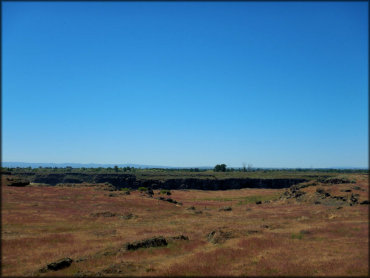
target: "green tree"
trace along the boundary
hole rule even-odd
[[[226,172],[226,164],[218,164],[214,167],[214,171],[217,172]]]

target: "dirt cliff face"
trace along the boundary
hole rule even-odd
[[[239,189],[244,188],[287,188],[293,185],[307,181],[304,179],[263,179],[241,178],[217,179],[205,179],[189,178],[169,179],[164,181],[152,179],[146,180],[137,180],[135,175],[129,174],[95,174],[73,173],[52,173],[48,174],[43,174],[27,175],[27,177],[31,182],[55,185],[61,183],[103,183],[107,182],[118,188],[129,187],[136,189],[141,186],[156,189],[190,189],[213,190]]]

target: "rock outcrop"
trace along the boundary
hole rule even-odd
[[[26,179],[22,178],[12,177],[7,177],[7,182],[8,186],[22,187],[26,186],[30,184],[30,181]]]
[[[77,184],[86,183],[109,183],[117,189],[128,187],[133,189],[137,189],[140,187],[146,187],[152,189],[165,189],[169,190],[174,189],[188,189],[211,190],[222,190],[248,188],[287,188],[293,185],[307,181],[304,179],[277,179],[231,178],[222,179],[202,178],[184,178],[161,180],[148,179],[144,180],[138,180],[134,174],[97,174],[75,173],[51,173],[47,174],[29,173],[24,173],[22,174],[16,174],[20,177],[26,177],[32,182],[53,185],[68,183],[73,183]]]
[[[68,267],[72,264],[73,260],[69,258],[63,258],[59,260],[58,261],[47,264],[47,266],[41,269],[40,270],[41,273],[47,272],[47,271],[51,270],[55,271]]]
[[[136,250],[142,248],[158,247],[163,246],[167,246],[168,244],[167,240],[162,236],[158,236],[160,237],[155,237],[148,239],[143,240],[125,244],[125,249],[128,250]]]

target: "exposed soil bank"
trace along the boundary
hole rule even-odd
[[[169,179],[164,181],[151,179],[145,180],[137,180],[135,175],[129,174],[96,174],[74,173],[57,173],[53,174],[20,174],[19,176],[26,178],[35,183],[41,183],[53,185],[61,183],[103,183],[107,182],[118,188],[130,187],[136,189],[141,186],[156,189],[190,189],[213,190],[239,189],[244,188],[271,188],[275,189],[282,188],[287,188],[293,185],[307,181],[306,179],[268,179],[246,178],[211,179],[183,178],[185,179]]]

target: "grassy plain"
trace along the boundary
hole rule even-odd
[[[111,192],[91,187],[8,187],[3,176],[2,189],[2,276],[9,276],[111,276],[218,276],[222,275],[265,276],[288,275],[301,276],[367,276],[369,272],[369,228],[369,205],[344,206],[316,204],[312,201],[282,200],[278,198],[286,189],[248,189],[217,191],[183,190],[171,190],[171,198],[183,204],[178,205],[152,198],[135,190],[128,196],[121,192]],[[356,184],[320,184],[301,189],[313,197],[319,186],[332,194],[358,194],[359,201],[368,200],[369,188],[367,174],[347,174],[350,178],[356,180]],[[172,240],[167,246],[127,251],[120,249],[125,243],[157,236],[171,237],[181,234],[188,236],[189,240]],[[74,261],[71,266],[62,270],[43,273],[37,271],[47,264],[64,257],[71,257]],[[215,244],[207,240],[207,234],[220,229],[231,235],[222,242]],[[100,212],[112,212],[112,217],[95,216]],[[232,211],[223,211],[222,207],[231,207]],[[155,190],[154,197],[159,197],[159,191]],[[263,201],[258,206],[255,201]]]

